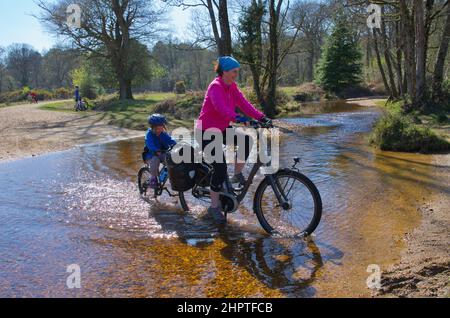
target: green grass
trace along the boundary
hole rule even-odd
[[[75,102],[73,101],[63,101],[59,102],[56,102],[44,104],[43,103],[40,107],[39,105],[39,109],[46,110],[57,111],[68,112],[72,112],[74,109]]]
[[[111,124],[121,127],[139,130],[144,130],[148,128],[147,119],[150,114],[157,112],[162,113],[168,117],[171,127],[180,126],[192,126],[192,120],[189,121],[190,118],[179,118],[176,114],[177,110],[167,110],[163,107],[158,107],[159,104],[168,101],[181,101],[187,97],[184,95],[177,96],[172,93],[147,93],[145,94],[139,94],[135,96],[135,100],[126,101],[112,100],[104,102],[100,101],[96,103],[100,104],[97,109],[106,113],[106,118],[109,122]]]
[[[172,93],[151,92],[149,93],[135,94],[135,100],[120,101],[115,95],[102,96],[96,100],[88,101],[89,110],[87,113],[99,112],[105,115],[104,117],[110,124],[125,128],[140,130],[144,130],[148,128],[147,119],[150,114],[156,112],[164,113],[169,119],[171,127],[180,126],[192,127],[192,117],[179,115],[185,115],[185,110],[191,108],[188,95],[176,95]],[[61,102],[44,104],[38,108],[52,111],[74,112],[74,101],[65,101]],[[158,107],[162,102],[172,101],[166,110],[164,106]]]

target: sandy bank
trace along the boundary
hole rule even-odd
[[[102,142],[119,138],[129,138],[143,135],[143,133],[138,131],[126,129],[114,126],[108,124],[101,113],[73,113],[42,110],[38,108],[39,105],[24,104],[10,107],[0,108],[0,129],[1,133],[0,146],[0,161],[16,159],[38,155],[51,152],[69,149],[78,145]]]

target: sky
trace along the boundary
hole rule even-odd
[[[58,39],[47,33],[44,28],[40,23],[32,14],[39,14],[39,9],[33,0],[0,0],[0,46],[6,47],[14,43],[26,43],[31,45],[37,50],[42,51],[50,48],[59,41]],[[177,8],[172,8],[168,15],[169,19],[168,24],[172,27],[168,28],[175,31],[173,35],[182,39],[190,22],[190,13]]]

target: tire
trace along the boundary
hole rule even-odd
[[[146,195],[148,191],[147,190],[146,181],[147,183],[148,178],[146,177],[151,175],[150,170],[148,167],[144,167],[142,168],[141,168],[138,174],[138,188],[141,196],[142,195]]]
[[[274,193],[272,199],[269,192],[273,192],[267,178],[262,181],[255,194],[254,203],[254,211],[261,225],[268,234],[285,234],[307,236],[311,235],[315,231],[319,224],[322,216],[322,202],[320,194],[317,188],[312,181],[302,174],[296,171],[290,170],[282,170],[275,175],[276,180],[287,187],[290,181],[293,180],[288,197],[291,201],[292,207],[290,210],[283,210],[281,206],[277,207],[278,201]],[[287,228],[283,229],[283,225],[276,224],[285,218],[289,218],[290,214],[292,221],[295,216],[295,221],[285,223],[289,225],[289,233],[283,233]],[[299,186],[303,189],[304,199],[298,194],[292,191],[294,184]],[[311,214],[305,218],[307,220],[304,226],[299,224],[298,219],[302,217],[301,215],[307,213]],[[309,201],[309,203],[315,205],[307,210],[300,206],[303,201]],[[299,215],[293,215],[296,208],[306,211],[299,211]],[[275,207],[264,207],[265,202],[268,205],[275,205]],[[276,216],[272,218],[272,213]],[[278,211],[280,216],[276,215]]]

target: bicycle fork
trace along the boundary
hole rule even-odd
[[[274,177],[274,175],[270,175],[266,177],[270,186],[271,186],[280,205],[284,210],[289,210],[293,207],[287,196],[283,188],[280,184],[277,178]]]

